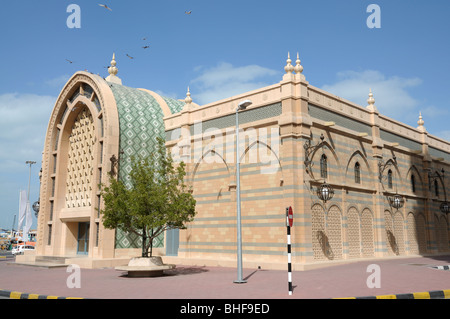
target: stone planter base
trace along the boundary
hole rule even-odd
[[[151,277],[162,276],[165,270],[171,269],[175,268],[175,265],[169,264],[163,264],[161,257],[147,257],[149,258],[141,257],[136,257],[131,259],[127,266],[119,266],[115,267],[116,270],[123,271],[127,271],[129,277]]]

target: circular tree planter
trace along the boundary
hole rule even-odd
[[[175,268],[175,265],[169,264],[164,264],[161,257],[133,257],[129,262],[127,266],[119,266],[115,267],[116,270],[123,271],[127,271],[129,277],[155,277],[164,275],[164,270],[167,270]]]

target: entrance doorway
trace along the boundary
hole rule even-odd
[[[78,225],[78,237],[77,254],[85,255],[88,254],[89,250],[89,237],[90,223],[88,222],[80,222]]]

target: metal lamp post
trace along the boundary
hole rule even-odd
[[[29,203],[30,186],[31,174],[31,167],[34,163],[35,164],[37,163],[34,161],[26,161],[26,164],[29,164],[30,168],[29,175],[28,190],[27,196],[27,200]]]
[[[30,202],[30,190],[31,172],[31,166],[37,162],[33,161],[26,161],[26,164],[28,164],[30,168],[29,171],[29,180],[28,185],[27,202],[27,208],[29,208]],[[25,233],[22,233],[23,240],[26,241],[29,239],[25,238],[24,239]],[[17,230],[20,231],[20,229]]]
[[[241,226],[241,214],[240,191],[240,167],[239,144],[239,111],[244,110],[253,103],[249,100],[245,100],[240,103],[239,104],[236,110],[236,180],[237,186],[236,190],[237,202],[237,260],[238,278],[233,283],[247,283],[242,277],[242,249]]]

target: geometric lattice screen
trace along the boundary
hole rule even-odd
[[[93,150],[95,142],[95,131],[94,122],[92,116],[86,107],[77,117],[73,125],[71,133],[69,137],[69,146],[66,185],[66,190],[65,199],[66,203],[65,207],[69,208],[80,207],[87,207],[91,206],[92,183],[93,181]]]

